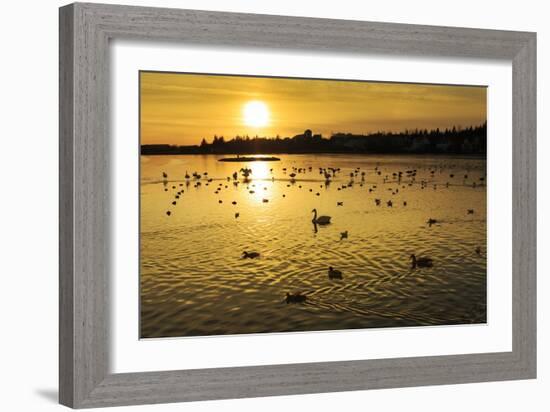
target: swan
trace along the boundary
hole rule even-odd
[[[313,216],[312,222],[316,224],[323,225],[330,224],[331,218],[332,217],[328,216],[325,215],[317,217],[317,210],[313,208],[312,213],[314,213],[314,218]]]
[[[343,276],[341,271],[334,269],[331,265],[328,270],[328,275],[329,279],[343,279]]]
[[[433,265],[433,261],[431,258],[427,257],[422,257],[416,258],[415,254],[411,254],[412,266],[413,269],[417,267],[432,267]]]
[[[260,253],[256,252],[251,252],[243,251],[243,253],[242,258],[244,259],[248,258],[253,259],[260,257]]]
[[[285,300],[287,304],[290,303],[302,303],[306,301],[307,300],[307,296],[301,292],[296,292],[292,294],[291,294],[287,292]]]

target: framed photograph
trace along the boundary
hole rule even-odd
[[[250,397],[536,378],[536,35],[532,33],[77,3],[60,8],[60,403],[76,408]]]

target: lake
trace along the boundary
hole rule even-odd
[[[140,337],[145,338],[307,331],[486,323],[486,159],[476,157],[385,155],[316,155],[275,155],[282,160],[274,162],[220,162],[217,155],[187,155],[141,156],[140,233]],[[412,267],[411,254],[432,259],[433,267]],[[312,224],[313,210],[331,217],[331,224],[322,226]],[[285,295],[299,291],[308,298],[304,303],[286,303]],[[342,272],[343,279],[328,279],[329,266]],[[243,258],[243,251],[258,252],[260,256],[251,260]],[[240,168],[249,168],[251,173],[246,183]],[[325,182],[325,172],[330,175],[330,184]],[[238,172],[237,184],[231,176]]]

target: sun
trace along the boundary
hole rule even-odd
[[[269,124],[270,116],[269,108],[264,102],[260,101],[249,101],[244,105],[243,110],[243,116],[244,124],[250,127],[258,128],[267,126]]]

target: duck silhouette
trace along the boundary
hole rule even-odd
[[[341,271],[334,269],[331,265],[328,270],[328,275],[329,279],[343,279],[343,276]]]
[[[427,257],[416,257],[415,254],[411,254],[410,258],[411,258],[412,263],[412,267],[413,269],[417,267],[424,268],[433,266],[433,261],[431,258]]]

